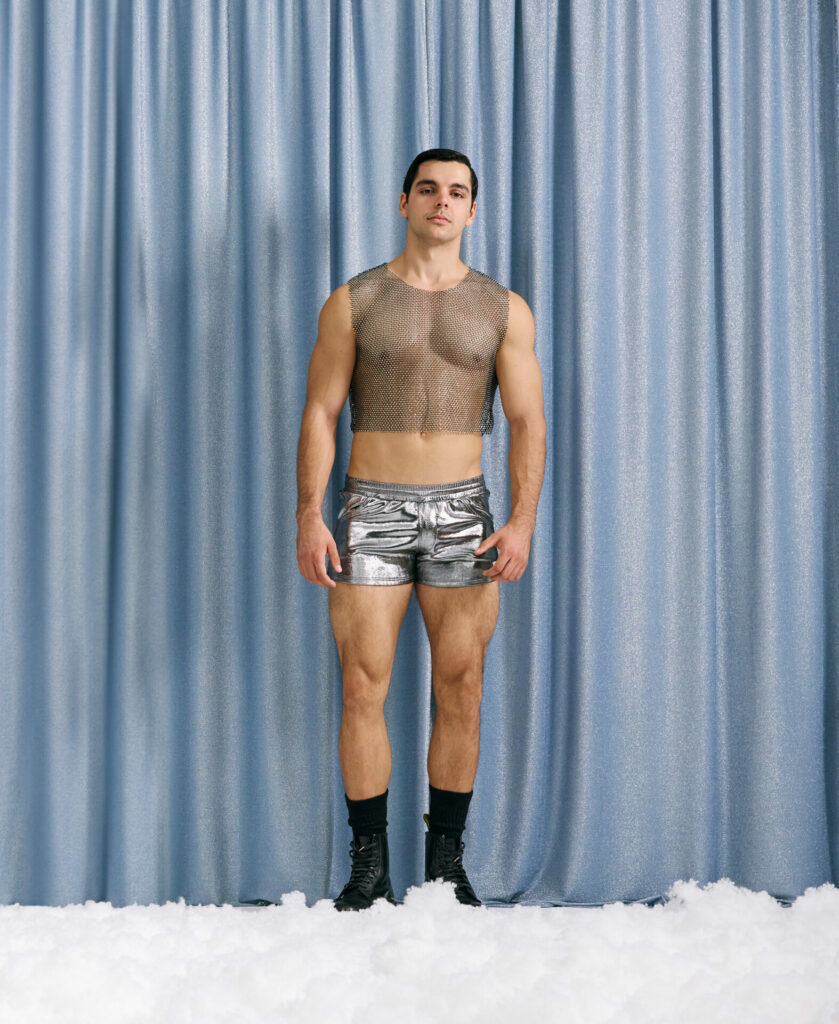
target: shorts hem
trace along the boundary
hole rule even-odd
[[[342,578],[338,576],[328,576],[335,582],[339,582],[364,585],[378,585],[382,586],[395,585],[403,585],[409,583],[418,583],[429,586],[451,588],[488,584],[495,581],[489,578],[477,579],[465,581],[431,581],[411,578],[404,580],[383,580],[376,578],[364,577]]]
[[[486,577],[482,579],[476,579],[464,581],[438,581],[416,580],[416,582],[426,585],[438,587],[448,587],[452,588],[459,587],[479,585],[495,582],[493,579]]]
[[[385,580],[377,578],[363,577],[357,577],[345,578],[337,575],[328,577],[336,582],[348,583],[366,585],[380,585],[384,586],[393,585],[401,585],[416,582],[411,578],[400,580]]]

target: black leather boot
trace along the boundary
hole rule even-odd
[[[350,846],[350,854],[353,862],[350,879],[333,903],[337,910],[359,910],[369,908],[375,899],[382,897],[395,905],[396,901],[393,894],[389,873],[389,859],[387,833],[378,833],[368,836],[360,835],[358,841],[352,840]]]
[[[425,882],[441,878],[455,883],[455,894],[458,901],[467,905],[478,906],[483,905],[472,888],[462,863],[462,855],[466,845],[456,836],[446,836],[427,831],[425,837]],[[429,815],[424,813],[423,817],[427,827],[430,823]]]

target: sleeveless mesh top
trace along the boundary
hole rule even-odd
[[[400,279],[385,263],[359,273],[349,280],[352,325],[356,338],[356,360],[349,390],[352,431],[445,431],[486,434],[493,430],[493,403],[496,389],[495,354],[507,331],[509,296],[507,289],[488,276],[472,268],[461,282],[451,288],[433,291],[417,288]]]

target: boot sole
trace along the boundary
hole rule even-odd
[[[354,906],[350,904],[339,905],[338,901],[341,897],[337,897],[332,901],[337,910],[360,910],[369,909],[377,899],[384,899],[393,905],[398,905],[393,893],[392,886],[388,880],[388,885],[386,891],[372,896],[370,903],[360,906]]]

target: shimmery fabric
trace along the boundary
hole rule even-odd
[[[474,550],[495,529],[488,502],[489,493],[482,475],[462,481],[437,485],[406,485],[363,480],[347,475],[334,531],[342,572],[335,571],[329,562],[327,574],[336,581],[372,585],[390,585],[416,582],[445,587],[467,586],[493,582],[482,573],[491,567],[498,554],[494,546],[475,556]]]
[[[413,287],[382,264],[354,276],[349,282],[353,326],[356,336],[356,361],[349,392],[352,430],[389,431],[438,431],[491,433],[493,428],[493,401],[497,385],[494,356],[507,331],[509,290],[472,267],[458,284],[446,289],[430,290]]]

